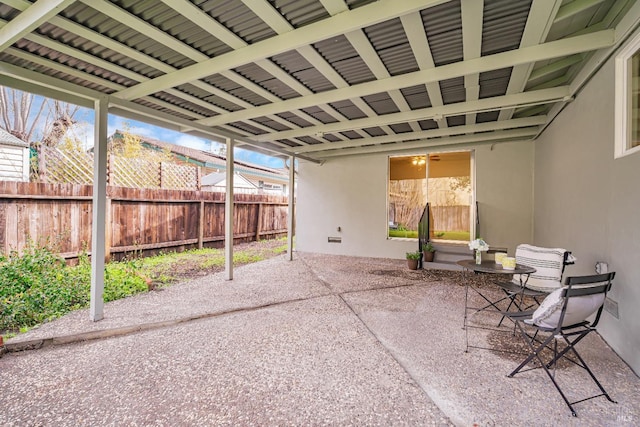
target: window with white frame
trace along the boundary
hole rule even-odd
[[[631,41],[617,56],[615,62],[615,159],[640,151],[640,32]]]

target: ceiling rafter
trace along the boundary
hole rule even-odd
[[[113,98],[109,96],[110,112],[176,130],[187,133],[194,131],[219,139],[233,138],[242,143],[282,155],[290,155],[290,152],[282,149],[281,144],[266,143],[252,139],[254,135],[246,136],[236,129],[217,131],[212,127],[198,125],[195,121],[179,118],[173,115],[144,106],[138,103]],[[59,98],[68,94],[76,104],[91,107],[94,100],[104,96],[102,93],[65,81],[36,72],[23,69],[0,61],[0,74],[23,81],[33,86],[52,90],[59,94]],[[178,112],[193,119],[200,119],[201,115],[154,98],[145,97],[140,100],[146,100],[171,111]],[[306,156],[299,156],[299,158],[313,162],[318,162],[314,158]],[[62,70],[67,66],[58,64],[56,68]],[[47,65],[43,57],[37,63]],[[81,102],[77,97],[81,97],[91,102]],[[178,123],[179,127],[173,126],[172,123]]]
[[[294,27],[290,24],[279,14],[273,8],[270,4],[264,0],[242,0],[248,7],[268,25],[279,34],[283,34],[294,30]],[[326,113],[338,121],[344,121],[345,117],[341,113],[331,106],[326,104],[321,104],[320,108]],[[315,65],[321,63],[324,67],[333,69],[319,54],[313,62],[309,62]],[[341,84],[348,87],[348,84],[336,73]],[[293,112],[299,115],[303,114],[309,116],[299,109],[294,109]],[[313,94],[308,89],[305,93],[299,92],[302,96]],[[334,135],[340,139],[345,139],[339,133]],[[321,132],[315,132],[318,134],[324,134]]]
[[[359,29],[345,34],[346,37],[351,44],[377,79],[382,79],[390,77],[390,74],[383,63],[367,37],[363,30]],[[395,89],[387,92],[390,97],[396,106],[401,111],[410,111],[411,109],[399,90]],[[421,130],[419,126],[415,121],[408,124],[414,132]],[[367,104],[368,109],[365,113],[369,116],[378,116]],[[384,129],[389,133],[394,134],[392,129],[385,126]]]
[[[14,56],[58,71],[108,88],[114,91],[121,90],[124,86],[111,81],[93,75],[42,57],[13,48],[9,48],[5,51]],[[146,97],[142,99],[154,103],[167,109],[182,113],[196,119],[202,118],[203,116],[188,110],[182,109],[174,105],[155,98]],[[193,99],[187,99],[191,102],[197,103],[200,99],[192,97],[188,97]],[[166,93],[179,92],[170,89]]]
[[[531,82],[562,70],[579,63],[584,59],[584,54],[575,54],[577,55],[572,55],[553,62],[547,65],[534,70],[533,70],[529,76],[529,82]]]
[[[554,19],[563,0],[534,0],[531,7],[520,45],[520,47],[534,46],[541,43],[547,36]],[[533,69],[533,63],[516,65],[512,69],[511,77],[507,89],[507,94],[517,93],[524,89],[528,81]],[[499,120],[505,120],[509,119],[513,116],[514,110],[509,109],[500,111]]]
[[[80,0],[89,6],[109,16],[117,18],[121,22],[126,25],[153,38],[158,42],[178,53],[183,55],[197,63],[211,59],[206,55],[134,15],[104,0]],[[208,91],[213,93],[222,98],[237,105],[247,108],[254,106],[244,101],[237,97],[227,93],[203,82],[197,82],[198,85],[205,84]],[[293,124],[277,116],[270,116],[269,118],[287,127],[293,127]],[[273,131],[273,129],[252,121],[251,125],[268,132]],[[226,77],[233,76],[234,72],[225,69]],[[191,9],[187,8],[191,15],[196,15]],[[202,16],[196,18],[199,22],[203,21]],[[182,9],[180,8],[175,10],[182,14]],[[169,72],[170,73],[178,71],[174,69]]]
[[[331,151],[339,149],[360,147],[365,145],[386,144],[392,142],[399,142],[419,139],[454,136],[462,134],[482,132],[509,129],[523,127],[540,126],[546,123],[546,116],[543,115],[539,116],[514,119],[502,121],[480,123],[478,124],[458,126],[441,129],[424,130],[419,132],[395,135],[390,135],[366,138],[361,140],[357,140],[338,142],[327,145],[298,147],[292,150],[297,154],[312,153],[320,155],[323,151]]]
[[[606,0],[574,0],[559,8],[555,17],[554,22],[558,22],[572,17],[590,8],[598,5],[604,2]]]
[[[237,49],[249,46],[246,42],[191,3],[187,7],[170,0],[161,0],[167,5],[190,20],[213,36],[225,43],[233,49]],[[307,88],[285,72],[270,60],[261,58],[256,64],[292,89],[303,95],[312,93]],[[225,77],[241,85],[266,99],[274,102],[281,100],[259,85],[230,70],[226,70],[219,73]],[[278,19],[274,13],[267,13],[259,16],[269,16],[276,28],[284,28],[283,18]],[[317,119],[300,110],[295,110],[294,113],[313,124],[321,124]],[[269,115],[267,117],[288,127],[298,127],[292,123],[277,116]],[[236,98],[232,99],[228,96],[223,98],[245,108],[251,108],[252,105]],[[254,7],[258,13],[266,10],[271,6],[254,2],[247,2]],[[252,125],[262,129],[266,128],[252,120]],[[285,20],[287,32],[293,28]],[[200,86],[200,81],[195,81],[191,83]],[[222,115],[221,111],[216,111]]]
[[[101,34],[91,30],[65,18],[56,16],[51,18],[50,22],[63,29],[95,42],[116,52],[121,52],[134,59],[144,64],[166,73],[176,71],[174,67],[140,52]],[[137,81],[146,81],[148,78],[124,68],[74,49],[69,48],[59,43],[35,34],[31,34],[24,37],[27,39],[82,60],[110,71]],[[190,102],[220,114],[228,113],[227,111],[215,105],[174,89],[167,89],[166,92]],[[202,81],[192,82],[198,88],[232,102],[239,100],[235,97],[231,97],[225,92]],[[202,116],[155,98],[147,97],[142,99],[151,101],[168,109],[183,113],[195,118],[202,118]],[[29,7],[29,3],[23,0],[12,0],[12,7],[23,10]],[[94,75],[83,73],[88,81],[95,81]],[[261,127],[258,123],[257,127],[267,132],[273,131],[267,127]],[[100,78],[102,85],[110,87],[109,82]],[[118,91],[126,88],[118,84]],[[82,75],[77,73],[71,73],[77,76]]]
[[[401,2],[394,0],[379,0],[379,1],[339,14],[318,22],[267,39],[202,62],[197,63],[175,72],[167,74],[120,92],[116,96],[123,99],[132,99],[155,92],[162,89],[182,84],[214,74],[224,70],[236,68],[241,65],[253,62],[320,41],[356,29],[364,27],[399,16],[446,2],[448,0],[405,0]],[[80,0],[88,2],[93,0]]]
[[[461,7],[463,42],[463,60],[467,61],[481,56],[481,49],[483,26],[484,0],[479,0],[472,2],[462,2]],[[467,101],[474,101],[479,99],[480,91],[479,73],[472,73],[464,76],[465,95]],[[476,122],[476,112],[471,112],[466,114],[465,119],[465,124],[471,124]]]
[[[400,89],[430,82],[437,82],[443,79],[462,76],[467,74],[503,68],[515,64],[521,64],[579,53],[613,45],[613,29],[576,37],[486,56],[467,61],[463,61],[374,81],[328,91],[304,97],[292,99],[236,112],[203,120],[200,124],[220,124],[250,117],[308,107],[322,103],[327,103],[369,95],[393,89]]]
[[[58,14],[58,13],[76,0],[38,0],[27,8],[22,10],[19,16],[15,18],[0,30],[0,51],[4,50],[15,42],[31,32],[52,17]]]
[[[342,0],[320,0],[321,3],[330,15],[335,15],[343,12],[348,10],[347,4]]]
[[[327,159],[333,157],[340,157],[352,155],[357,155],[414,150],[427,150],[434,146],[440,147],[474,143],[474,144],[486,142],[489,143],[497,143],[501,141],[507,141],[511,142],[527,138],[532,139],[539,130],[539,126],[534,127],[506,130],[476,134],[461,135],[444,138],[438,138],[405,142],[374,146],[340,150],[333,153],[324,153],[316,155],[318,159]]]
[[[349,86],[348,84],[326,60],[311,46],[304,46],[297,49],[298,53],[317,69],[316,70],[324,76],[335,88],[344,88]],[[318,103],[305,106],[304,108],[314,105],[320,106],[337,121],[343,121],[345,118],[336,109],[324,102],[318,102]],[[359,99],[351,99],[352,103],[355,100],[356,107]],[[361,136],[366,136],[361,132],[355,132]],[[364,103],[360,100],[360,107]],[[314,94],[310,94],[306,96],[311,96]]]
[[[323,127],[325,132],[337,132],[351,129],[366,128],[383,124],[392,124],[404,122],[408,120],[421,120],[440,116],[444,117],[469,113],[496,110],[503,108],[554,102],[568,96],[570,89],[566,86],[547,89],[481,99],[475,101],[463,102],[436,107],[431,107],[404,112],[387,114],[383,116],[371,117],[351,120],[347,123],[336,123],[328,124]],[[294,138],[305,133],[312,133],[317,131],[313,128],[306,128],[302,130],[295,130],[279,132],[255,137],[260,141],[276,139]]]
[[[435,66],[431,51],[420,13],[413,13],[400,17],[401,21],[414,56],[420,69],[423,70],[434,68]],[[430,82],[425,84],[431,106],[436,107],[444,105],[439,84],[435,82]],[[437,120],[438,128],[446,128],[448,125],[446,120]]]
[[[230,31],[225,27],[192,3],[190,2],[177,2],[174,0],[160,0],[167,6],[173,9],[178,13],[182,15],[194,24],[227,45],[235,49],[244,47],[248,44],[234,33]]]
[[[154,38],[158,42],[196,62],[207,60],[209,57],[188,45],[151,25],[145,21],[114,5],[104,0],[79,0],[102,13],[118,20],[123,24]],[[194,82],[200,88],[235,104],[242,103],[244,107],[253,106],[238,98],[202,81]],[[158,60],[138,57],[147,65],[155,64],[159,70],[169,74],[178,70]],[[123,75],[140,82],[151,80],[128,70],[124,69]],[[227,112],[213,104],[205,107],[221,114]],[[251,125],[270,133],[273,129],[257,123]],[[179,97],[186,100],[193,100],[194,97],[185,94]],[[274,115],[274,120],[285,123],[285,121]],[[176,96],[182,93],[173,89],[172,94]],[[203,106],[201,99],[197,104]],[[161,101],[153,98],[156,103]],[[85,60],[91,63],[90,58]],[[292,126],[287,121],[287,126]],[[102,36],[103,40],[107,38]]]
[[[42,36],[33,33],[25,36],[25,38],[41,45],[79,59],[128,78],[138,81],[148,81],[148,78],[123,67],[114,64]],[[117,90],[124,90],[123,86],[82,71],[60,64],[54,67],[54,62],[34,55],[27,56],[31,61],[60,70],[64,69],[66,73]],[[226,113],[227,111],[201,99],[174,89],[167,89],[166,92],[183,99],[221,114]],[[140,100],[148,101],[162,107],[188,116],[194,119],[203,119],[205,116],[153,97],[144,97]],[[82,36],[89,36],[89,39],[98,42],[104,42],[117,51],[133,50],[124,45],[120,45],[116,42],[108,42],[110,39],[97,33],[92,34],[86,29]],[[202,89],[225,99],[230,96],[225,92],[200,81],[195,84]],[[69,31],[78,29],[78,25],[62,18],[57,17],[52,20]],[[146,60],[150,63],[160,63],[164,69],[169,68],[173,70],[174,68],[161,62],[145,56]],[[273,132],[272,128],[264,126],[258,123],[251,124],[265,132]],[[24,1],[17,6],[26,6]],[[0,21],[1,25],[6,25],[5,21]],[[234,96],[231,101],[239,101]],[[26,53],[19,56],[27,58]],[[17,49],[13,49],[13,53],[17,53]],[[251,106],[247,102],[245,106]]]

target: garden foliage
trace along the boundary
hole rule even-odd
[[[53,252],[45,245],[37,245],[32,243],[19,254],[15,250],[7,256],[0,255],[0,332],[15,332],[26,329],[61,316],[71,311],[88,306],[90,298],[91,266],[87,254],[81,256],[76,266],[67,266],[64,260]],[[135,272],[135,261],[117,263],[111,263],[106,266],[105,275],[104,301],[107,302],[147,290],[147,285],[144,279]]]

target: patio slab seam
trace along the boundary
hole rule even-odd
[[[38,350],[46,347],[71,344],[100,339],[104,339],[128,335],[134,333],[153,330],[170,327],[184,323],[234,314],[246,313],[293,303],[321,298],[333,295],[332,293],[328,293],[313,296],[269,303],[256,306],[237,308],[232,309],[206,313],[174,319],[99,330],[44,338],[38,338],[22,341],[5,343],[0,348],[0,358],[6,353],[10,353],[33,350]]]

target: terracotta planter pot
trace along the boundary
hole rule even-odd
[[[423,253],[423,260],[426,262],[433,262],[435,254],[435,250],[434,252],[427,251]]]
[[[417,270],[418,262],[418,260],[416,259],[407,259],[407,264],[410,270]]]

